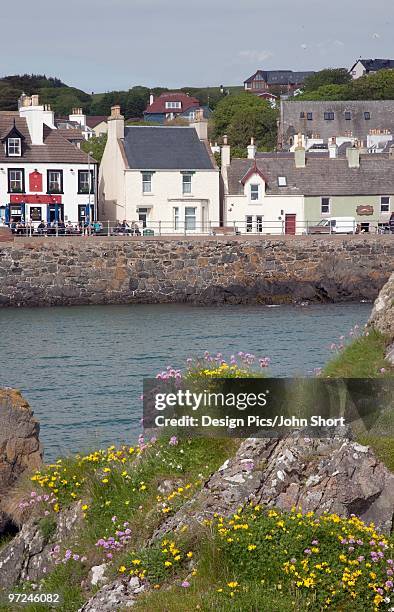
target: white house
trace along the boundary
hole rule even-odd
[[[76,222],[85,220],[88,216],[91,221],[96,217],[96,191],[97,163],[90,157],[61,134],[61,130],[57,130],[54,124],[54,116],[49,106],[40,105],[37,95],[30,96],[22,95],[19,101],[19,112],[0,112],[0,219],[2,223],[13,221],[33,222],[37,226],[40,221],[49,222],[61,220]]]
[[[394,69],[394,60],[386,59],[363,59],[359,58],[352,66],[349,71],[352,79],[357,79],[363,76],[375,73],[380,70],[389,69]]]
[[[283,162],[283,154],[258,154],[258,160],[256,156],[256,147],[252,139],[251,143],[248,147],[248,159],[231,159],[231,151],[225,135],[221,154],[224,189],[223,210],[223,222],[225,226],[230,227],[241,233],[265,233],[280,234],[284,233],[295,234],[298,227],[298,233],[302,233],[304,218],[304,198],[302,192],[296,189],[292,189],[288,182],[288,173]]]
[[[207,139],[207,120],[199,114],[198,120],[190,126],[126,126],[119,106],[113,106],[108,121],[108,138],[100,167],[99,189],[100,193],[100,216],[102,220],[138,222],[145,228],[151,229],[157,233],[206,232],[210,222],[219,223],[219,170],[211,153]]]

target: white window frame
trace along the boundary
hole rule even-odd
[[[8,137],[7,148],[7,152],[8,156],[13,157],[20,157],[21,155],[21,138],[17,137],[10,137],[9,139]]]
[[[21,193],[23,189],[23,170],[21,169],[10,169],[9,172],[9,182],[10,192],[12,193],[14,189],[18,189]],[[13,177],[14,174],[14,179]]]
[[[251,183],[250,186],[250,200],[253,201],[259,201],[260,197],[260,185],[257,183]],[[256,189],[253,188],[258,188]],[[256,197],[253,196],[258,196]]]
[[[196,230],[197,211],[197,207],[185,207],[185,230],[189,230],[191,231]],[[193,213],[188,212],[193,210]]]
[[[263,231],[263,216],[261,215],[257,215],[256,218],[256,232],[258,233],[262,233]]]
[[[165,108],[168,109],[181,109],[181,102],[179,101],[167,101],[165,104]]]
[[[390,208],[391,202],[390,196],[381,196],[380,199],[380,211],[381,213],[390,212]],[[389,201],[384,203],[383,203],[383,199],[387,199]]]
[[[48,170],[48,192],[50,193],[54,192],[58,193],[62,191],[62,175],[61,170]],[[58,185],[55,188],[54,185]],[[52,177],[57,177],[55,178]]]
[[[325,214],[330,214],[331,212],[331,198],[326,196],[322,197],[321,196],[320,207],[320,211],[322,215]],[[328,206],[328,210],[327,211],[323,211],[323,206]],[[328,205],[327,203],[323,203],[323,200],[327,200],[328,201]]]
[[[286,176],[278,176],[278,185],[279,187],[283,187],[287,186],[287,180]]]
[[[145,194],[151,194],[152,192],[152,173],[146,172],[142,172],[142,193]]]
[[[247,215],[245,218],[245,227],[246,233],[252,233],[253,231],[253,216],[251,215]]]
[[[185,196],[185,194],[190,195],[192,192],[192,174],[190,174],[186,173],[182,174],[182,192]],[[184,180],[187,179],[189,180]]]

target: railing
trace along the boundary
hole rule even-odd
[[[248,220],[244,220],[228,222],[224,227],[217,221],[210,221],[203,224],[166,221],[148,221],[144,223],[131,223],[122,224],[107,220],[88,224],[83,224],[71,221],[66,223],[56,222],[50,224],[30,223],[19,222],[10,224],[10,228],[15,236],[35,237],[92,236],[184,236],[203,235],[211,236],[228,235],[244,236],[253,235],[338,235],[368,233],[383,234],[394,233],[394,227],[386,223],[375,221],[358,223],[351,221],[337,222],[337,226],[329,225],[320,225],[321,220],[314,221],[258,220]]]

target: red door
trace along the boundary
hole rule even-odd
[[[295,235],[296,231],[296,215],[294,214],[286,214],[285,217],[285,234]]]

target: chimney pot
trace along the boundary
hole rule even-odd
[[[226,145],[228,144],[228,139],[227,135],[224,135],[223,138],[223,144]]]
[[[39,104],[39,95],[37,94],[35,94],[31,96],[31,105],[34,106],[38,106]]]
[[[115,105],[111,107],[111,118],[119,118],[121,117],[120,106],[121,105]]]

